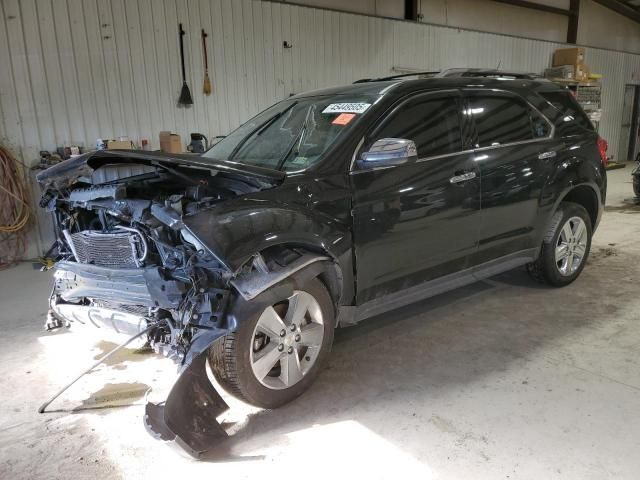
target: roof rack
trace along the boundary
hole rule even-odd
[[[451,68],[453,69],[448,69],[441,72],[436,76],[441,77],[474,77],[497,78],[512,79],[535,80],[545,79],[541,75],[533,73],[516,72],[504,71],[496,69],[470,68]]]
[[[393,75],[384,77],[359,79],[354,84],[371,82],[386,81],[415,76],[425,78],[431,78],[435,77],[439,78],[450,77],[473,77],[494,78],[514,80],[516,79],[523,80],[548,80],[541,75],[533,73],[505,71],[496,69],[478,68],[452,68],[440,71],[429,71],[415,72]]]
[[[416,72],[400,74],[383,77],[375,78],[367,78],[356,80],[354,84],[370,82],[387,81],[409,77],[414,76],[429,77],[433,77],[440,73],[440,71],[424,71],[420,72]]]

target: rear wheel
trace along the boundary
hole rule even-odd
[[[333,302],[325,286],[317,279],[311,279],[291,295],[266,308],[252,319],[243,322],[236,331],[226,336],[212,347],[209,353],[210,363],[216,379],[229,392],[248,403],[265,408],[275,408],[292,400],[304,392],[314,380],[328,356],[333,339],[335,321]]]
[[[528,271],[536,280],[556,286],[564,286],[572,282],[578,277],[585,265],[590,251],[592,232],[591,220],[586,210],[581,205],[570,202],[563,202],[554,216],[544,240],[539,258],[534,262],[528,265]]]

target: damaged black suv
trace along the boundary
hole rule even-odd
[[[37,176],[45,191],[41,204],[54,214],[59,254],[50,301],[49,327],[84,324],[108,327],[128,336],[143,334],[152,347],[178,360],[182,371],[165,404],[147,404],[146,423],[163,439],[177,438],[193,452],[202,452],[224,433],[215,418],[227,406],[205,375],[206,360],[221,387],[253,405],[275,408],[302,394],[316,378],[331,349],[334,329],[525,264],[535,279],[560,287],[574,281],[585,266],[593,233],[602,213],[606,189],[606,145],[568,91],[538,77],[468,69],[420,79],[387,78],[294,96],[278,103],[254,117],[200,156],[128,151],[99,151],[56,165]]]

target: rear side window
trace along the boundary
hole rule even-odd
[[[461,151],[462,145],[461,123],[459,112],[459,102],[457,96],[444,96],[422,95],[408,100],[392,113],[384,122],[375,135],[375,140],[383,138],[402,138],[415,141],[419,158],[448,154]]]
[[[561,131],[560,134],[569,135],[580,133],[580,129],[594,130],[592,124],[571,93],[567,91],[551,91],[549,92],[539,92],[539,94],[562,114],[558,127]]]
[[[532,108],[522,99],[505,95],[480,94],[469,96],[467,106],[463,113],[474,120],[477,134],[476,148],[488,147],[548,137],[551,132],[551,127],[546,119]]]

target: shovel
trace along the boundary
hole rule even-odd
[[[188,106],[193,104],[192,96],[186,81],[184,54],[183,36],[187,33],[182,29],[182,25],[180,22],[179,27],[180,53],[183,83],[178,101],[178,105]]]

